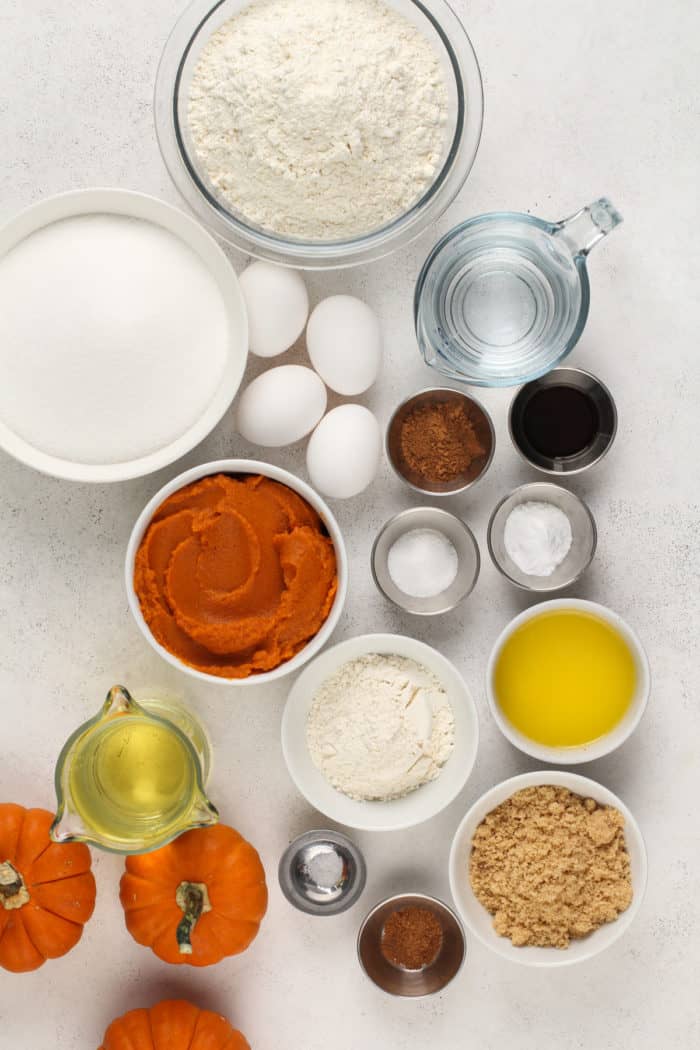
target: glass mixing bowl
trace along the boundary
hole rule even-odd
[[[479,144],[483,119],[483,92],[479,67],[472,45],[458,17],[445,0],[384,0],[387,4],[407,17],[432,42],[445,72],[449,101],[448,124],[441,170],[428,190],[408,211],[382,227],[349,239],[330,241],[310,241],[286,237],[254,225],[228,208],[198,165],[187,126],[186,114],[191,78],[201,52],[214,31],[248,5],[251,0],[222,0],[213,6],[210,0],[195,0],[177,22],[165,46],[157,74],[155,92],[155,124],[162,156],[176,187],[199,218],[217,235],[247,254],[281,264],[311,269],[351,266],[376,260],[413,240],[443,213],[462,187],[473,164]]]

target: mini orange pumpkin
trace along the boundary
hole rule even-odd
[[[256,936],[267,906],[267,892],[263,868],[256,850],[232,828],[219,824],[211,827],[191,830],[164,847],[146,854],[127,857],[120,893],[127,928],[137,942],[151,948],[158,957],[169,963],[207,966],[245,950]]]
[[[15,973],[36,970],[48,959],[62,956],[75,946],[82,934],[84,924],[92,915],[95,899],[95,881],[90,870],[91,860],[88,848],[82,844],[56,844],[48,837],[54,815],[43,809],[28,809],[12,803],[0,804],[0,966]]]
[[[112,1022],[106,1030],[100,1050],[250,1050],[249,1044],[240,1032],[234,1029],[224,1017],[213,1012],[201,1009],[184,1000],[164,1000],[149,1009],[134,1009]]]

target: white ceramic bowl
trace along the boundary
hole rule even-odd
[[[476,707],[469,689],[453,664],[427,644],[405,636],[388,634],[369,634],[346,640],[327,650],[315,659],[298,678],[291,689],[282,718],[282,747],[288,770],[298,789],[308,802],[327,817],[346,826],[366,831],[388,831],[405,829],[431,819],[453,801],[468,780],[476,758],[479,731]],[[371,653],[400,655],[411,659],[431,670],[445,687],[454,713],[455,727],[455,749],[438,777],[402,798],[386,802],[353,800],[333,788],[313,763],[306,743],[306,723],[315,693],[324,681],[346,662]]]
[[[454,837],[449,860],[449,875],[451,890],[457,909],[468,928],[485,945],[504,958],[527,966],[548,968],[565,966],[591,959],[619,939],[631,924],[642,903],[647,881],[647,859],[645,846],[639,826],[628,809],[614,793],[591,779],[570,772],[558,771],[534,771],[505,780],[485,793],[475,802],[461,822]],[[630,906],[614,922],[606,924],[585,938],[572,941],[568,949],[541,947],[515,947],[508,938],[499,936],[493,928],[493,918],[475,896],[469,880],[469,863],[473,834],[486,815],[519,790],[538,785],[557,785],[602,804],[616,807],[625,817],[625,838],[630,859],[633,896]]]
[[[540,603],[531,607],[511,620],[497,639],[489,659],[486,678],[486,690],[491,713],[504,736],[519,750],[541,761],[559,765],[574,765],[595,760],[610,753],[622,745],[637,728],[646,707],[650,690],[650,672],[647,656],[637,635],[620,616],[603,605],[582,599],[563,598]],[[598,617],[613,626],[626,641],[634,658],[637,674],[637,683],[634,696],[625,716],[611,731],[591,743],[576,747],[552,747],[535,742],[521,733],[506,719],[496,699],[493,682],[496,663],[505,643],[519,626],[535,617],[559,609],[576,609]]]
[[[346,548],[338,523],[326,504],[311,487],[288,471],[268,463],[244,459],[226,459],[202,464],[179,475],[162,487],[147,504],[134,525],[127,548],[125,563],[125,582],[129,608],[144,637],[159,655],[173,666],[197,679],[228,687],[239,687],[268,683],[299,669],[327,643],[339,619],[346,599],[348,580],[348,569]],[[208,674],[185,664],[156,641],[143,616],[133,582],[136,553],[147,528],[155,512],[164,500],[180,489],[205,477],[220,474],[259,474],[285,485],[303,497],[318,513],[327,529],[333,543],[337,560],[338,588],[333,605],[325,622],[315,636],[292,658],[273,670],[241,679],[232,679]]]
[[[120,189],[87,189],[60,194],[42,201],[19,214],[0,229],[0,258],[34,233],[53,223],[85,215],[112,214],[138,219],[164,228],[193,251],[217,283],[226,312],[229,332],[227,360],[221,381],[202,415],[172,442],[138,458],[122,462],[94,463],[77,462],[55,456],[31,444],[0,419],[0,447],[21,462],[45,474],[72,481],[101,483],[122,481],[149,474],[166,466],[187,453],[208,435],[229,407],[240,385],[246,365],[248,350],[248,328],[246,308],[235,271],[224,253],[214,239],[199,223],[175,207],[146,194]],[[124,426],[128,426],[129,406],[124,404]],[[105,376],[105,397],[110,397],[109,376]]]

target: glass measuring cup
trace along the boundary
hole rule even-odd
[[[57,842],[83,841],[117,853],[142,853],[161,847],[188,829],[216,824],[219,814],[204,792],[204,783],[209,767],[209,748],[205,732],[189,710],[161,699],[137,703],[123,686],[112,687],[99,713],[81,726],[69,737],[58,759],[55,776],[58,806],[50,837]]]
[[[481,386],[507,386],[525,383],[549,371],[571,351],[579,339],[587,319],[590,297],[586,258],[591,249],[623,219],[607,198],[602,198],[566,219],[553,223],[528,215],[512,212],[489,213],[470,219],[449,232],[434,248],[423,267],[417,283],[414,302],[415,323],[419,346],[426,363],[450,378]]]

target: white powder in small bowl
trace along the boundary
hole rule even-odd
[[[554,504],[538,501],[529,501],[516,506],[510,513],[504,526],[504,544],[507,555],[522,572],[528,575],[543,577],[551,576],[568,555],[573,540],[571,524],[566,514]]]
[[[455,580],[459,566],[458,554],[450,540],[439,531],[431,529],[415,529],[401,535],[392,545],[387,556],[387,568],[392,581],[404,594],[418,598],[432,597],[444,593]]]

